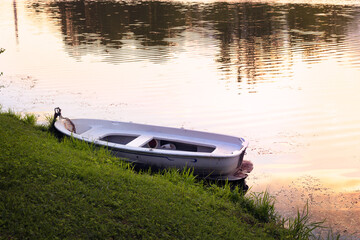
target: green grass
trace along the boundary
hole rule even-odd
[[[180,171],[173,169],[156,174],[147,171],[136,172],[131,165],[114,157],[104,148],[98,148],[71,138],[58,139],[45,128],[34,127],[35,117],[28,115],[22,116],[10,111],[0,114],[0,239],[180,239],[307,239],[308,234],[301,234],[312,224],[299,217],[299,221],[288,222],[289,229],[284,228],[286,220],[281,221],[274,209],[274,200],[266,193],[253,193],[246,195],[238,188],[231,190],[229,183],[222,187],[215,185],[206,186],[195,178],[190,170]]]

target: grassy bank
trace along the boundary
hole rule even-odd
[[[172,239],[176,238],[197,239],[306,239],[309,228],[300,224],[301,228],[284,229],[279,222],[279,218],[275,215],[273,203],[267,194],[245,196],[237,189],[231,191],[229,187],[207,186],[195,181],[193,176],[187,172],[180,173],[174,170],[161,174],[135,173],[129,165],[113,157],[104,149],[94,150],[91,146],[69,138],[59,140],[45,129],[33,126],[34,120],[32,116],[26,116],[22,120],[10,113],[0,113],[0,239],[130,239],[136,238],[153,239]]]

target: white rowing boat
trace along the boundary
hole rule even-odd
[[[61,117],[61,113],[59,108],[60,119],[57,120],[54,125],[57,130],[66,135],[91,143],[101,146],[107,147],[119,157],[123,158],[128,161],[158,168],[168,168],[173,167],[181,169],[185,167],[194,168],[194,174],[219,179],[227,179],[230,181],[244,179],[247,175],[242,172],[241,166],[248,143],[245,139],[226,135],[184,129],[182,128],[174,128],[115,121],[90,119],[70,119]]]

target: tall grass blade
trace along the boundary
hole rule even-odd
[[[298,208],[297,215],[294,219],[290,218],[286,221],[282,221],[284,223],[288,222],[288,230],[289,228],[291,234],[294,239],[303,239],[316,238],[314,231],[315,229],[324,228],[323,225],[324,221],[315,222],[311,222],[309,214],[309,207],[307,202],[302,211],[301,212]]]
[[[24,117],[23,116],[22,121],[26,123],[31,125],[35,125],[37,121],[37,117],[33,114],[30,114],[26,113]]]

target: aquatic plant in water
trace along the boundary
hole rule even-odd
[[[5,50],[6,49],[0,48],[0,54],[4,52]],[[0,76],[3,75],[3,72],[0,72]]]

